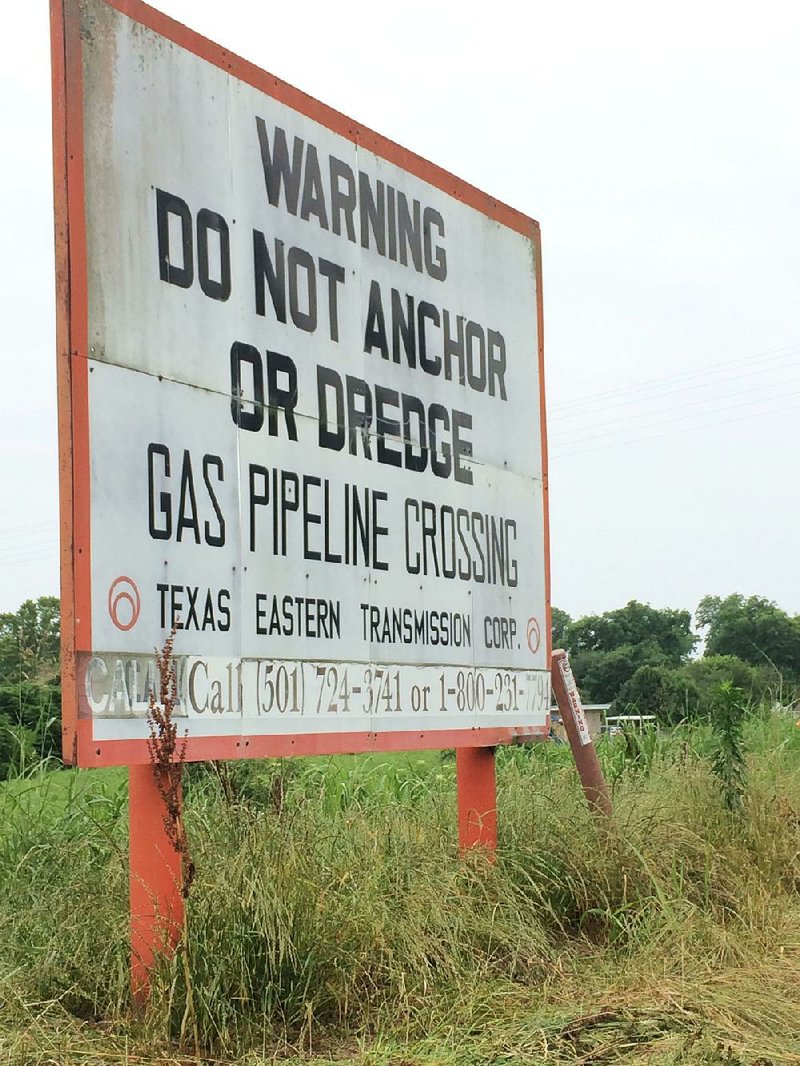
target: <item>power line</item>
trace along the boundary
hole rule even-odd
[[[614,421],[583,427],[590,432],[577,435],[554,436],[554,443],[570,444],[610,436],[616,433],[643,428],[639,426],[629,425],[632,421],[646,418],[676,410],[680,411],[690,406],[709,401],[698,401],[650,412],[644,412],[625,421]],[[695,418],[699,418],[745,407],[750,407],[794,397],[800,395],[800,390],[775,396],[764,396],[733,404],[723,404],[715,408],[701,410],[655,422],[653,428]],[[596,433],[597,428],[602,430],[604,426],[614,426],[617,428]],[[744,390],[733,395],[742,395],[752,390]],[[791,381],[779,384],[793,384],[799,379],[792,379]]]
[[[736,380],[726,375],[727,371],[742,364],[783,363],[794,358],[794,354],[800,351],[800,342],[792,345],[759,354],[713,364],[707,367],[678,373],[627,386],[623,386],[553,404],[549,408],[554,417],[569,417],[559,412],[586,406],[597,406],[605,399],[623,396],[631,396],[630,403],[635,394],[660,390],[676,382],[693,382],[704,377],[713,379],[699,385],[687,385],[686,388],[695,387],[702,388],[714,384],[716,379],[722,377],[728,380]],[[750,376],[763,371],[755,369],[736,376]]]
[[[699,425],[668,429],[661,433],[649,434],[625,440],[613,441],[590,448],[581,449],[559,453],[555,452],[550,454],[550,459],[555,460],[582,455],[601,450],[617,447],[622,447],[650,440],[662,438],[678,432],[691,432],[734,423],[746,420],[753,422],[753,414],[748,414]],[[761,412],[765,415],[776,415],[790,412],[800,409],[800,405],[796,404],[787,407]]]
[[[58,536],[51,533],[46,533],[41,535],[30,535],[15,543],[6,542],[0,545],[0,557],[16,554],[34,549],[42,548],[58,544],[59,540]]]
[[[604,413],[610,409],[635,405],[645,405],[654,402],[658,402],[668,396],[689,392],[695,394],[710,389],[719,390],[721,385],[725,385],[758,375],[762,377],[765,372],[762,368],[705,382],[681,385],[671,389],[664,389],[649,396],[635,396],[621,399],[611,402],[602,402],[588,406],[581,410],[555,415],[550,419],[550,423],[559,423],[571,419],[580,419],[591,417],[596,411]],[[766,380],[763,384],[754,383],[749,387],[748,392],[771,387],[772,383]],[[794,366],[785,367],[772,367],[771,372],[794,369]]]
[[[677,380],[689,380],[706,377],[723,375],[730,369],[734,369],[743,363],[749,365],[765,363],[782,362],[793,357],[800,348],[800,340],[788,346],[730,360],[725,360],[703,367],[691,369],[651,379],[625,386],[618,386],[602,392],[569,399],[552,405],[554,409],[566,408],[624,393],[648,390],[671,384]]]
[[[51,532],[58,528],[58,523],[51,521],[44,523],[35,523],[28,525],[10,526],[0,527],[0,541],[24,537],[37,532]]]
[[[0,560],[0,568],[5,568],[31,562],[49,560],[58,561],[58,553],[56,549],[51,552],[27,556],[15,559]]]

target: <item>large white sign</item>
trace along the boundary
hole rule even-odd
[[[176,626],[181,725],[191,737],[542,728],[549,697],[546,510],[541,403],[537,229],[535,224],[179,28],[152,27],[144,8],[133,17],[100,0],[80,4],[86,313],[86,387],[89,484],[75,490],[86,509],[91,646],[77,649],[79,712],[92,719],[92,741],[144,738],[154,650]]]

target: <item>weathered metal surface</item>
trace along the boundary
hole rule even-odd
[[[545,730],[549,691],[549,608],[539,240],[537,224],[137,3],[65,0],[64,38],[54,18],[54,52],[63,47],[64,108],[56,108],[56,133],[66,142],[58,220],[70,229],[59,245],[59,292],[69,337],[61,378],[66,539],[65,612],[77,665],[71,705],[82,763],[141,760],[153,651],[175,624],[189,757],[229,754],[281,751],[286,737],[298,737],[298,750],[393,746],[440,742],[488,743]]]

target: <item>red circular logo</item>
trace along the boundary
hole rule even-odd
[[[108,611],[114,626],[123,631],[128,631],[135,625],[139,618],[141,603],[138,587],[132,579],[126,576],[120,576],[111,584],[108,595]]]
[[[541,636],[539,623],[535,617],[530,617],[527,623],[527,644],[532,654],[536,654],[540,646]]]

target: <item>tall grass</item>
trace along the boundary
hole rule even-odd
[[[23,1061],[78,1062],[77,1047],[120,1063],[129,1041],[168,1056],[200,1053],[226,1061],[266,1062],[279,1046],[304,1054],[347,1053],[363,1062],[600,1062],[659,1052],[661,1061],[752,1061],[757,1056],[800,1063],[800,1025],[796,1021],[796,983],[800,973],[800,731],[785,719],[763,714],[747,720],[748,790],[736,816],[726,810],[708,765],[711,735],[697,726],[632,746],[623,736],[602,743],[601,756],[614,783],[615,821],[609,829],[587,814],[567,749],[544,745],[498,751],[500,844],[495,864],[478,854],[462,860],[456,846],[454,761],[445,755],[264,762],[187,770],[187,820],[198,875],[189,902],[185,954],[159,968],[148,1016],[132,1021],[128,1007],[127,792],[121,772],[51,773],[9,783],[0,794],[0,1011],[0,1050]],[[45,1036],[32,1024],[50,1017]]]

